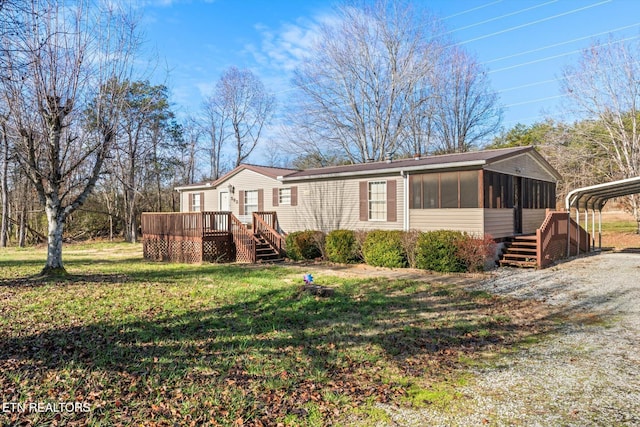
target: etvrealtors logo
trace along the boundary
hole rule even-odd
[[[49,402],[45,403],[41,402],[29,402],[25,403],[15,402],[3,402],[1,405],[1,413],[67,413],[90,412],[90,404],[86,402]]]

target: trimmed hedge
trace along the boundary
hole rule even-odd
[[[308,230],[289,233],[286,237],[286,252],[288,257],[293,260],[305,260],[314,259],[322,256],[322,252],[320,246],[324,234],[320,231]]]
[[[417,251],[416,264],[418,268],[440,272],[465,272],[467,269],[465,262],[458,254],[458,248],[462,241],[468,238],[466,235],[460,232],[447,230],[440,230],[422,233],[417,240]]]
[[[356,262],[358,259],[358,247],[356,239],[355,232],[351,230],[333,230],[326,235],[325,242],[325,250],[328,261],[339,263],[347,263]]]
[[[363,244],[362,250],[365,262],[370,265],[393,268],[407,267],[407,259],[406,254],[403,248],[402,241],[403,231],[398,231],[375,230],[368,233]]]

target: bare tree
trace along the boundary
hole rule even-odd
[[[153,210],[162,210],[161,202],[162,158],[160,151],[160,146],[165,137],[164,133],[173,115],[169,108],[167,88],[162,85],[151,85],[148,81],[123,82],[110,82],[111,88],[114,92],[113,96],[122,96],[119,114],[118,136],[114,144],[114,152],[113,167],[122,186],[123,197],[123,216],[125,223],[124,231],[125,239],[130,242],[137,242],[138,230],[139,202],[144,188],[154,186],[156,191],[156,203]]]
[[[6,247],[7,245],[9,225],[9,188],[8,184],[9,176],[8,170],[9,162],[9,139],[7,131],[6,117],[0,117],[0,198],[2,205],[2,209],[0,221],[0,247]]]
[[[182,138],[180,148],[180,156],[181,172],[174,182],[174,186],[194,183],[196,178],[197,164],[198,156],[202,149],[202,137],[204,133],[203,129],[195,117],[189,116],[182,122]]]
[[[207,98],[203,104],[204,116],[203,125],[204,133],[208,136],[209,142],[208,150],[210,163],[210,175],[211,179],[216,180],[221,176],[223,171],[222,158],[223,149],[228,143],[230,136],[230,110],[226,107],[223,95],[217,89],[214,94]]]
[[[129,71],[132,49],[135,45],[135,26],[128,15],[116,9],[115,2],[97,5],[92,2],[80,0],[72,4],[62,4],[54,0],[30,0],[23,9],[15,10],[12,19],[23,24],[22,31],[18,36],[2,35],[1,44],[2,54],[6,62],[6,71],[1,80],[1,91],[11,111],[11,126],[15,133],[17,158],[35,188],[46,213],[48,225],[48,252],[43,274],[66,274],[62,260],[63,229],[66,218],[83,204],[93,189],[112,146],[116,129],[118,105],[121,100],[117,91],[101,92],[109,81],[122,81]],[[83,127],[84,113],[89,100],[94,100],[95,125],[90,133]]]
[[[398,148],[410,119],[423,111],[423,104],[427,99],[416,95],[427,86],[437,56],[441,49],[440,43],[430,36],[435,33],[435,20],[427,16],[417,14],[411,7],[402,3],[381,0],[372,5],[365,5],[361,8],[346,6],[338,8],[338,21],[321,26],[317,40],[296,72],[293,81],[298,90],[299,97],[292,105],[290,120],[293,124],[290,141],[305,153],[340,150],[353,162],[363,162],[369,159],[382,159],[386,152],[393,152]]]
[[[220,175],[222,167],[220,163],[223,148],[233,143],[235,150],[235,161],[234,166],[238,166],[253,152],[259,141],[265,126],[272,117],[275,105],[275,97],[267,92],[260,79],[249,70],[230,67],[223,74],[217,83],[214,92],[204,105],[206,120],[206,129],[211,141],[211,160],[212,178],[216,179]]]
[[[485,138],[495,133],[498,129],[501,122],[501,111],[498,105],[498,96],[490,87],[489,80],[484,70],[468,53],[456,46],[450,46],[438,63],[438,78],[433,81],[435,91],[433,113],[433,122],[435,137],[435,151],[440,153],[465,152],[477,145]]]
[[[595,43],[588,49],[584,51],[577,65],[564,69],[562,87],[570,102],[570,108],[585,119],[596,120],[601,126],[601,132],[590,132],[583,136],[602,148],[614,166],[613,171],[617,178],[632,178],[640,175],[640,118],[639,114],[640,102],[640,45],[637,41],[624,43],[610,39],[607,43]],[[637,196],[630,196],[630,204],[632,212],[638,222],[638,231],[640,234],[640,201]]]

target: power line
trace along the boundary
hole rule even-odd
[[[558,79],[550,79],[546,80],[535,82],[525,84],[509,88],[496,91],[496,93],[502,93],[526,88],[541,85],[543,84],[554,83],[558,81]]]
[[[522,63],[489,71],[487,74],[490,74],[508,70],[545,61],[571,55],[577,53],[583,52],[585,49],[579,49],[560,54],[550,56],[543,58]],[[622,39],[617,40],[613,42],[606,44],[612,44],[619,43],[639,38],[640,36],[636,36],[632,37],[629,37]]]
[[[456,13],[440,19],[442,21],[450,19],[459,16],[472,12],[491,6],[502,2],[504,0],[498,0],[476,7],[460,12]]]
[[[565,95],[553,95],[555,96],[551,96],[525,101],[519,102],[506,105],[503,107],[507,108],[524,105],[536,103],[561,98],[567,96]]]
[[[472,28],[488,23],[519,14],[525,12],[557,2],[559,0],[552,0],[545,3],[539,4],[513,12],[508,13],[497,17],[492,18],[479,22],[462,27],[457,28],[444,33],[442,34],[447,34]]]
[[[461,42],[456,44],[461,45],[484,39],[509,32],[554,19],[572,14],[581,11],[585,10],[605,4],[610,2],[613,0],[604,0],[597,3],[592,4],[584,7],[578,8],[565,12],[541,19],[532,21],[528,23],[523,24],[512,27],[481,36]]]
[[[537,52],[556,47],[581,41],[590,39],[595,37],[613,33],[614,32],[620,31],[634,27],[640,26],[640,22],[636,24],[634,24],[613,29],[585,36],[562,42],[553,44],[538,48],[529,50],[506,56],[501,57],[487,61],[483,62],[485,65],[491,63],[500,61]]]

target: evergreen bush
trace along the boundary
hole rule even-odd
[[[325,242],[325,250],[328,261],[339,263],[350,263],[358,260],[358,250],[355,232],[351,230],[333,230],[326,235]]]
[[[422,233],[417,240],[417,247],[416,264],[418,268],[440,272],[464,272],[467,268],[464,261],[459,255],[458,248],[462,241],[468,238],[468,236],[460,232],[448,230],[440,230]]]
[[[407,266],[407,258],[403,248],[402,241],[403,231],[397,231],[375,230],[368,233],[363,244],[362,250],[365,262],[370,265],[392,268],[401,268]]]
[[[286,237],[285,241],[286,245],[286,253],[289,258],[293,260],[306,260],[313,259],[323,256],[318,243],[323,233],[319,231],[308,230],[289,233]]]

